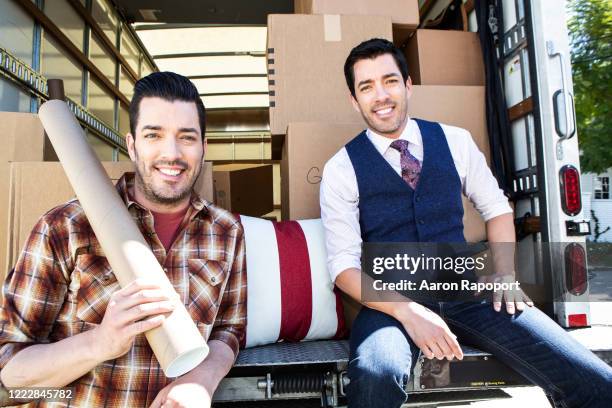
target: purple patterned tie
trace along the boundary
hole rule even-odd
[[[400,151],[400,156],[402,177],[412,189],[416,189],[421,169],[421,162],[409,152],[409,143],[407,140],[397,139],[391,143],[390,147]]]

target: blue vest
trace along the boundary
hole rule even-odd
[[[346,148],[356,175],[359,193],[359,208],[361,233],[363,242],[465,242],[463,234],[463,209],[461,191],[461,182],[442,128],[438,123],[416,119],[422,136],[424,155],[418,184],[415,191],[400,177],[376,149],[364,131],[347,144]]]

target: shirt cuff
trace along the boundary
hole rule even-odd
[[[0,348],[0,369],[3,369],[8,362],[20,351],[28,347],[33,345],[33,343],[4,343]]]
[[[486,212],[482,214],[482,216],[485,222],[491,219],[504,214],[514,212],[507,201],[498,204],[489,208]]]
[[[228,330],[218,330],[212,332],[208,340],[215,340],[220,341],[226,344],[230,347],[234,354],[234,362],[238,356],[239,348],[240,343],[237,336],[232,332]]]

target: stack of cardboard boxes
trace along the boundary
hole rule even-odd
[[[0,112],[0,121],[3,125],[3,147],[0,151],[0,268],[0,282],[3,282],[8,272],[12,269],[25,242],[37,220],[50,209],[74,197],[74,193],[60,163],[43,160],[54,156],[45,153],[45,137],[42,125],[37,115],[22,113]],[[213,201],[212,163],[205,163],[195,186],[195,190],[205,199]],[[110,178],[115,182],[124,172],[133,171],[133,162],[104,162],[103,165]]]
[[[282,219],[319,218],[319,187],[324,165],[338,150],[365,128],[365,124],[350,103],[350,96],[344,77],[343,64],[351,49],[362,41],[375,37],[393,39],[396,44],[405,44],[404,51],[413,83],[413,94],[409,101],[409,116],[461,127],[470,131],[475,142],[489,160],[489,150],[485,113],[484,68],[477,34],[457,31],[418,30],[418,0],[389,0],[374,2],[366,0],[337,1],[331,0],[295,0],[295,10],[316,15],[270,15],[268,19],[268,66],[270,89],[270,121],[273,157],[281,158]],[[465,215],[464,220],[466,238],[472,242],[485,239],[484,223],[469,201],[464,198]]]

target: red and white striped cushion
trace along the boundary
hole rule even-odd
[[[283,340],[292,341],[339,338],[345,335],[344,319],[342,303],[327,271],[324,232],[320,219],[276,222],[245,216],[240,216],[245,233],[247,272],[247,314],[246,347],[268,344]]]

